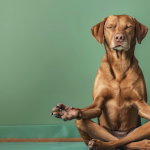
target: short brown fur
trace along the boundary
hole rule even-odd
[[[150,149],[150,145],[148,140],[150,139],[150,122],[136,129],[134,132],[122,139],[119,139],[108,133],[106,129],[114,131],[129,131],[137,126],[138,116],[139,115],[144,118],[150,120],[150,107],[146,104],[147,100],[147,95],[144,77],[141,69],[138,64],[138,60],[135,58],[134,53],[137,38],[139,45],[146,35],[149,28],[138,22],[135,18],[127,15],[114,15],[103,19],[103,21],[96,25],[91,29],[92,34],[96,40],[100,43],[100,45],[104,42],[106,53],[102,59],[100,68],[98,70],[95,80],[93,90],[93,104],[85,108],[81,109],[69,107],[62,104],[58,104],[57,107],[53,108],[53,114],[57,117],[61,118],[66,121],[72,119],[77,118],[76,123],[78,129],[81,136],[90,149],[96,148],[100,150],[103,149],[108,149],[112,150],[120,147],[136,149]],[[118,45],[118,36],[120,39],[119,45],[124,46],[125,44],[125,49],[119,50],[115,49]],[[89,119],[99,117],[100,125],[98,125]]]

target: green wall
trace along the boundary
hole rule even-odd
[[[127,0],[123,1],[117,0],[52,0],[0,0],[0,125],[40,125],[63,124],[74,124],[74,120],[72,121],[65,122],[50,115],[51,109],[58,103],[63,103],[72,106],[82,108],[91,104],[92,102],[92,90],[95,76],[101,60],[105,52],[103,45],[99,46],[98,42],[93,38],[90,31],[91,27],[98,23],[105,17],[115,14],[127,14],[134,17],[140,22],[144,24],[150,28],[150,21],[149,17],[150,13],[150,0]],[[150,33],[148,33],[147,37],[143,40],[141,45],[137,44],[135,54],[143,71],[146,81],[148,96],[150,95],[150,50],[149,46],[150,40]],[[147,101],[150,105],[150,100]]]

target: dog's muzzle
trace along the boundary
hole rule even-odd
[[[129,48],[128,43],[126,37],[122,34],[117,34],[113,37],[110,47],[112,50],[123,50],[127,51]]]

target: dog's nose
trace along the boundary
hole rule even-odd
[[[125,36],[121,34],[116,34],[115,37],[116,42],[123,42],[125,40]]]

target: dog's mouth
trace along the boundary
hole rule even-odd
[[[115,50],[120,50],[118,51],[123,50],[128,51],[126,50],[129,50],[121,45],[118,45],[110,49]]]

